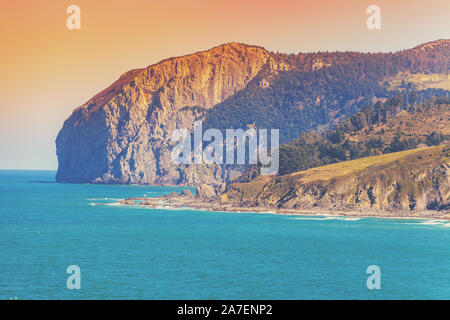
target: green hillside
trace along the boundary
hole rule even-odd
[[[420,145],[439,145],[450,138],[450,100],[446,98],[436,98],[421,104],[409,104],[409,97],[397,96],[388,100],[384,103],[378,102],[373,106],[363,107],[360,112],[354,114],[327,133],[319,134],[313,132],[301,135],[292,141],[280,146],[280,171],[281,175],[318,166],[375,155],[394,152],[416,148]]]
[[[230,184],[222,197],[222,201],[248,206],[294,209],[329,208],[339,210],[359,209],[410,212],[410,211],[439,210],[445,213],[450,213],[450,147],[442,145],[399,152],[369,157],[327,165],[276,177],[260,176],[250,182]]]

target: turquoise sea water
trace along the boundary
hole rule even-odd
[[[182,188],[141,186],[114,186],[53,183],[55,172],[37,171],[0,171],[0,299],[349,299],[450,299],[450,224],[438,221],[385,219],[367,218],[358,220],[264,214],[205,212],[190,210],[163,210],[116,206],[92,206],[95,202],[112,203],[116,199],[132,196],[154,196],[168,193]],[[81,290],[68,290],[66,268],[70,265],[78,265],[81,269]],[[368,290],[366,268],[370,265],[378,265],[381,270],[381,290]]]

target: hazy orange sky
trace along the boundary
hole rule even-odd
[[[325,50],[394,51],[412,47],[423,42],[450,37],[450,0],[295,0],[240,0],[107,0],[38,0],[2,0],[0,4],[0,151],[0,168],[43,169],[56,169],[55,138],[64,121],[74,108],[82,104],[128,70],[153,64],[164,58],[191,53],[232,41],[261,45],[270,50],[291,53]],[[371,30],[366,29],[366,9],[371,3],[381,7],[382,30]],[[81,9],[81,30],[67,30],[66,25],[66,7],[76,3]]]

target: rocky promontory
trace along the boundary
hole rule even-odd
[[[357,210],[401,213],[405,215],[431,210],[450,213],[450,147],[442,145],[375,156],[337,163],[276,177],[259,176],[253,180],[245,183],[233,183],[228,186],[226,192],[221,195],[221,201],[237,204],[248,207],[254,206],[259,207],[290,209],[305,209],[326,208],[336,211],[350,211]]]
[[[170,138],[173,130],[179,128],[191,129],[194,121],[202,118],[204,112],[244,88],[248,82],[252,80],[264,66],[274,66],[275,62],[270,62],[270,53],[263,48],[235,43],[231,43],[205,51],[186,56],[168,59],[146,68],[129,71],[109,87],[95,96],[73,112],[66,121],[56,140],[59,167],[56,177],[57,182],[94,183],[152,184],[194,184],[205,183],[213,185],[220,184],[230,176],[238,174],[238,168],[227,169],[216,165],[206,166],[180,167],[173,164],[170,157],[171,145]]]
[[[450,40],[442,39],[415,48],[392,53],[325,52],[288,54],[270,52],[261,47],[236,43],[225,44],[208,50],[180,57],[170,58],[144,68],[129,71],[107,88],[73,111],[64,124],[56,139],[56,149],[58,160],[57,182],[84,183],[141,184],[208,186],[221,187],[243,172],[245,166],[215,165],[179,165],[171,161],[171,152],[175,143],[170,138],[175,129],[191,130],[195,121],[200,120],[205,122],[204,128],[215,128],[222,131],[236,128],[279,129],[280,144],[290,141],[303,132],[320,128],[325,129],[334,125],[372,101],[390,96],[384,84],[387,80],[396,81],[400,72],[431,74],[448,74],[448,58],[450,50]]]
[[[450,219],[450,148],[445,146],[437,146],[354,160],[315,168],[289,175],[272,177],[266,176],[259,176],[248,182],[230,183],[225,192],[208,186],[199,186],[195,195],[186,189],[180,194],[174,192],[168,195],[154,198],[129,198],[120,201],[116,204],[172,209],[177,208],[193,208],[201,210],[238,212],[254,212],[286,214],[314,214],[362,216],[432,218],[441,219]]]

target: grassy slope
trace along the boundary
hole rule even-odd
[[[313,168],[287,175],[286,179],[294,178],[299,180],[302,183],[308,183],[317,181],[321,181],[333,179],[339,177],[357,173],[367,168],[383,166],[395,164],[395,165],[404,164],[412,165],[432,159],[440,158],[443,150],[445,146],[436,146],[404,151],[381,155],[363,158],[355,160],[341,162],[320,167]]]
[[[415,85],[417,90],[432,89],[439,89],[450,90],[450,75],[443,74],[431,73],[426,74],[424,73],[420,73],[412,74],[408,72],[400,72],[393,77],[389,77],[383,80],[388,82],[389,88],[391,90],[395,90],[401,88],[405,84],[411,83]]]
[[[412,172],[426,172],[445,163],[449,164],[450,150],[449,146],[435,146],[375,156],[328,165],[277,177],[260,176],[247,183],[236,183],[229,186],[227,192],[223,195],[222,200],[227,201],[240,201],[266,199],[265,203],[277,204],[301,185],[303,190],[316,188],[334,192],[338,191],[342,197],[348,199],[344,201],[354,202],[355,191],[361,186],[366,189],[368,185],[378,184],[383,189],[389,188],[393,181],[399,185],[399,189],[394,194],[383,206],[387,206],[391,202],[403,202],[407,197],[418,198],[423,190],[431,188],[434,182],[424,177],[419,184],[412,177]],[[442,183],[446,183],[444,179]]]
[[[368,128],[364,128],[362,131],[350,134],[346,134],[346,137],[353,141],[361,141],[365,142],[372,138],[381,138],[386,144],[390,143],[397,133],[401,133],[402,136],[420,138],[424,141],[426,136],[433,132],[437,132],[446,135],[450,135],[450,105],[442,105],[440,106],[434,106],[421,112],[409,113],[403,110],[397,117],[391,119],[386,123],[381,123],[373,126],[373,131]],[[382,129],[384,133],[381,135]]]

